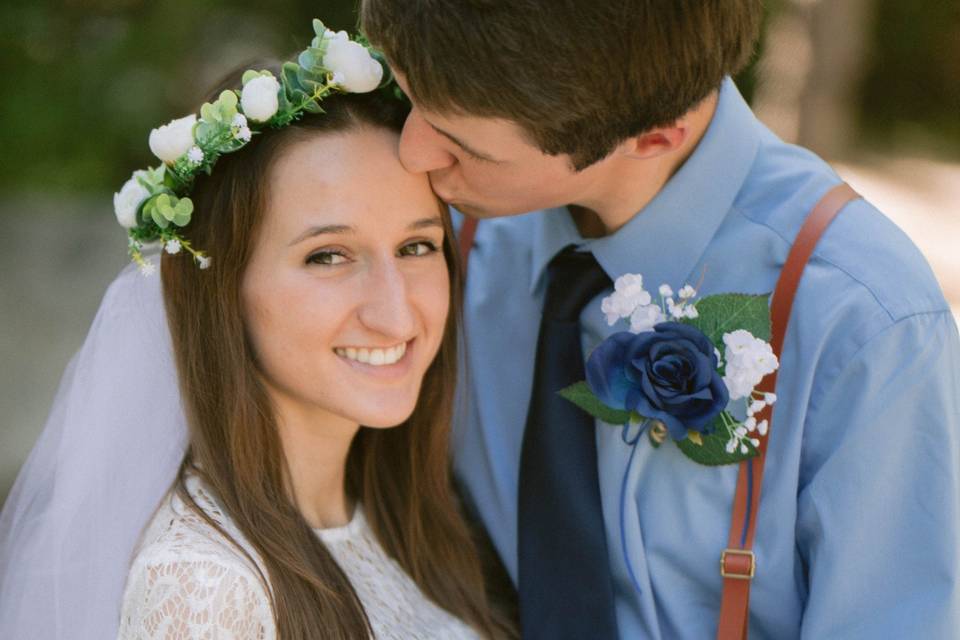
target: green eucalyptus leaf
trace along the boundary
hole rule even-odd
[[[202,149],[207,149],[212,147],[222,128],[213,122],[202,120],[198,124],[195,134],[195,140]]]
[[[695,303],[699,316],[694,319],[684,319],[684,323],[691,325],[701,330],[714,344],[717,348],[723,351],[723,334],[744,328],[756,337],[766,341],[770,341],[771,325],[769,307],[770,294],[753,295],[749,294],[719,294],[704,298]]]
[[[298,63],[301,69],[312,70],[321,66],[322,57],[318,57],[316,50],[312,48],[308,48],[300,53],[298,57]]]
[[[314,18],[312,21],[312,26],[314,30],[316,36],[321,36],[325,33],[327,29],[324,24],[320,19]]]
[[[622,425],[629,422],[631,415],[629,411],[610,408],[602,403],[592,392],[586,382],[580,381],[560,391],[559,395],[600,420],[613,425]]]
[[[219,103],[221,110],[226,109],[228,110],[235,109],[238,103],[238,98],[236,92],[228,89],[221,92],[217,102]]]
[[[722,418],[718,417],[713,424],[714,432],[707,434],[701,434],[701,445],[688,438],[675,442],[683,454],[695,462],[708,466],[719,466],[739,463],[744,460],[752,458],[759,454],[758,450],[748,441],[744,442],[748,449],[746,455],[740,452],[739,447],[731,454],[726,451],[726,446],[729,439],[729,435],[723,426]],[[725,412],[729,420],[733,420],[731,416]]]
[[[308,96],[314,94],[318,89],[326,84],[326,79],[318,76],[300,67],[297,72],[298,84]]]
[[[319,114],[324,113],[323,108],[315,101],[311,100],[306,103],[303,108],[304,111],[314,114]]]
[[[217,111],[215,106],[210,103],[204,103],[201,108],[200,112],[201,122],[213,123],[217,123]]]
[[[285,62],[282,67],[281,80],[288,96],[292,102],[296,102],[295,95],[297,91],[302,91],[298,77],[298,72],[300,68],[296,63],[289,62]]]

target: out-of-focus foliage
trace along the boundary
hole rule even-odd
[[[353,29],[357,0],[275,0],[268,2],[245,0],[33,0],[0,4],[0,147],[3,151],[0,191],[93,192],[116,191],[129,175],[130,169],[154,162],[146,144],[149,129],[198,109],[206,91],[226,72],[241,62],[265,56],[289,56],[302,49],[311,38],[310,19],[318,16],[333,29]],[[869,69],[858,103],[867,142],[885,146],[909,144],[960,151],[960,2],[956,0],[875,0]],[[737,79],[746,96],[752,95],[756,76],[753,66]],[[768,10],[775,13],[786,0],[766,0]]]
[[[960,157],[960,0],[874,0],[873,34],[867,75],[861,91],[860,110],[866,141],[887,147],[918,146],[954,157]]]
[[[228,71],[245,61],[263,57],[296,55],[312,38],[311,18],[320,17],[333,29],[355,28],[354,0],[317,1],[291,0],[60,0],[35,0],[0,4],[0,75],[4,83],[0,99],[0,147],[3,151],[0,191],[102,191],[118,189],[133,168],[154,162],[146,142],[150,129],[197,109],[207,91]]]

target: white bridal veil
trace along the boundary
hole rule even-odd
[[[63,639],[95,640],[116,638],[121,599],[128,566],[142,529],[173,480],[186,446],[186,434],[162,301],[159,275],[145,277],[129,267],[110,285],[83,346],[66,369],[45,428],[20,473],[0,516],[0,639]]]

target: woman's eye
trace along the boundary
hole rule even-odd
[[[427,255],[437,251],[436,245],[431,242],[425,241],[419,241],[402,246],[399,252],[401,256],[408,256],[417,257]]]
[[[319,251],[312,254],[305,260],[309,264],[315,264],[329,266],[334,266],[347,262],[347,257],[342,253],[338,251],[329,251]]]

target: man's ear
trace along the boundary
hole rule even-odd
[[[671,125],[652,129],[625,140],[621,145],[620,151],[626,156],[641,159],[647,159],[670,153],[682,147],[689,135],[690,129],[686,120],[682,118]]]

